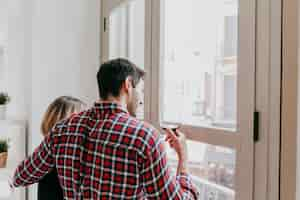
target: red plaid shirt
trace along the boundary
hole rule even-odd
[[[101,200],[112,199],[167,199],[198,199],[198,194],[188,174],[181,174],[176,177],[171,173],[170,168],[167,163],[164,141],[153,127],[130,116],[128,112],[117,104],[113,103],[97,103],[90,109],[58,123],[30,157],[20,164],[15,173],[13,183],[15,187],[28,185],[37,182],[55,167],[58,173],[60,184],[63,189],[65,199],[97,199]]]

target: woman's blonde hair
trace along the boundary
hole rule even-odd
[[[80,100],[76,98],[68,96],[62,96],[56,99],[49,105],[45,114],[44,115],[41,126],[41,130],[43,135],[46,136],[55,124],[61,120],[62,120],[68,117],[73,113],[75,112],[79,112],[85,107],[85,103],[84,103]]]

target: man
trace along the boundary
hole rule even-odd
[[[58,123],[52,130],[49,135],[40,145],[31,156],[20,164],[15,173],[13,187],[25,186],[36,182],[56,167],[59,176],[60,184],[63,189],[65,199],[141,199],[198,199],[198,194],[187,173],[186,164],[187,160],[186,149],[184,145],[184,137],[182,133],[168,130],[166,139],[178,154],[179,161],[176,178],[172,173],[167,163],[164,141],[159,135],[158,131],[148,124],[140,121],[129,114],[127,107],[133,115],[136,108],[137,97],[136,88],[145,73],[126,59],[115,59],[102,65],[97,75],[99,89],[101,101],[95,103],[93,107]]]

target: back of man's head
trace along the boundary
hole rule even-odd
[[[139,68],[133,63],[127,60],[122,58],[117,58],[119,59],[114,59],[104,63],[101,65],[99,70],[97,74],[97,79],[100,96],[101,99],[106,100],[110,95],[114,97],[116,97],[120,96],[120,92],[122,85],[128,77],[131,77],[133,86],[134,87],[138,84],[140,80],[145,74],[145,72]]]

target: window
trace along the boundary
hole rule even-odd
[[[187,141],[189,158],[188,163],[189,167],[189,171],[194,178],[194,182],[199,188],[201,190],[200,199],[209,200],[209,199],[216,200],[235,200],[235,166],[236,154],[234,150],[217,146],[205,144],[203,143],[189,140]],[[174,174],[178,163],[176,154],[171,148],[167,146],[168,150],[168,154],[169,162],[174,170]]]
[[[225,16],[224,19],[225,20],[224,27],[224,58],[232,57],[236,57],[237,55],[237,16]]]
[[[230,128],[236,128],[236,93],[237,89],[236,85],[237,65],[236,59],[237,55],[237,43],[238,39],[237,20],[237,1],[204,1],[190,0],[185,2],[165,0],[163,14],[164,20],[162,37],[164,40],[162,45],[164,50],[163,55],[163,108],[162,117],[164,121],[189,124],[199,126],[214,126]],[[180,28],[179,24],[184,24],[184,28]],[[229,14],[236,14],[233,16],[226,16]],[[216,11],[212,13],[212,7]],[[182,13],[178,16],[178,10]]]
[[[135,1],[131,1],[126,4],[123,4],[113,10],[107,20],[108,20],[109,37],[109,59],[117,58],[121,57],[129,59],[143,69],[145,64],[144,53],[145,44],[144,46],[145,36],[145,26],[144,22],[145,14],[145,2],[142,0],[137,0]],[[141,101],[137,111],[137,118],[144,119],[144,101],[141,97]],[[142,95],[144,97],[144,91],[145,90],[141,89]]]
[[[102,55],[104,59],[123,56],[145,67],[147,74],[147,79],[145,83],[143,119],[148,120],[158,128],[160,123],[181,123],[181,130],[188,136],[189,165],[193,178],[200,189],[203,200],[233,200],[238,199],[251,200],[253,192],[253,151],[252,128],[253,124],[255,68],[254,64],[255,40],[252,36],[255,31],[255,6],[254,1],[242,0],[160,0],[156,1],[126,0],[102,0],[103,14],[104,19],[109,19],[108,30],[104,30],[102,40],[104,44]],[[174,152],[168,148],[168,157],[171,165],[175,170],[177,161]],[[239,16],[240,12],[243,17]]]

